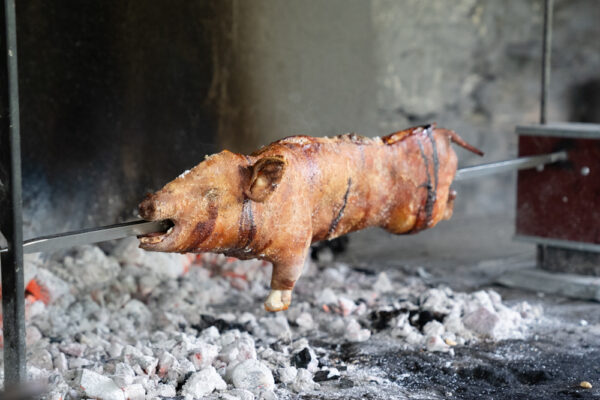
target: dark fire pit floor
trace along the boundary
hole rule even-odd
[[[507,270],[535,264],[535,246],[511,242],[512,228],[509,219],[497,217],[441,224],[435,229],[413,237],[398,238],[379,231],[369,231],[352,236],[350,247],[341,258],[355,263],[363,260],[365,268],[376,270],[399,262],[405,270],[424,268],[430,274],[429,281],[433,283],[445,283],[455,290],[469,291],[490,288],[500,293],[504,301],[526,301],[543,305],[544,317],[551,317],[555,322],[536,326],[534,335],[525,340],[508,340],[495,343],[489,342],[456,347],[454,356],[444,353],[415,350],[404,350],[385,338],[381,341],[376,334],[367,342],[330,346],[329,350],[343,362],[378,371],[387,383],[383,384],[372,380],[372,385],[357,387],[347,380],[320,383],[323,395],[300,396],[304,399],[428,399],[449,398],[472,399],[492,398],[497,399],[541,399],[600,398],[600,307],[598,303],[581,301],[505,288],[494,284],[495,279]],[[580,388],[580,381],[592,382],[593,389]],[[327,347],[327,343],[312,342],[315,347]]]
[[[383,384],[373,381],[371,385],[356,388],[351,380],[321,383],[322,395],[300,396],[304,399],[314,398],[325,399],[426,399],[449,398],[472,399],[490,398],[499,399],[549,399],[572,398],[598,398],[598,391],[594,389],[584,389],[579,386],[582,377],[597,377],[600,372],[600,350],[581,343],[583,338],[575,332],[565,336],[565,340],[574,340],[573,346],[551,340],[525,341],[506,341],[496,344],[486,344],[457,348],[453,357],[446,354],[404,350],[390,347],[389,343],[381,342],[374,338],[365,344],[348,344],[332,350],[344,362],[381,370],[384,378],[391,383]],[[325,390],[330,387],[331,392]]]

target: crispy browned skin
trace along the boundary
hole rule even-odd
[[[139,206],[140,214],[146,220],[170,220],[175,224],[170,233],[141,238],[141,247],[148,250],[174,252],[216,252],[244,259],[258,258],[273,262],[272,292],[264,306],[271,311],[287,309],[291,300],[291,291],[300,275],[311,243],[332,238],[368,227],[379,226],[394,234],[414,233],[436,225],[440,220],[451,216],[454,194],[450,194],[450,187],[456,171],[457,157],[450,145],[452,141],[481,155],[478,150],[467,144],[452,131],[426,126],[407,129],[382,138],[365,138],[353,134],[327,138],[296,136],[277,141],[248,156],[225,151],[208,157],[188,173],[179,177],[154,194],[148,196]]]

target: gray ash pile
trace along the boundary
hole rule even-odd
[[[385,343],[401,351],[424,351],[453,357],[455,350],[478,343],[528,337],[531,328],[542,316],[541,308],[525,302],[508,305],[492,290],[461,294],[446,287],[430,287],[422,278],[394,270],[376,273],[331,261],[322,266],[307,262],[303,276],[295,290],[292,305],[288,311],[275,314],[264,312],[262,303],[267,295],[271,266],[261,261],[242,261],[213,254],[191,255],[148,253],[138,249],[136,239],[119,242],[107,255],[100,247],[88,246],[46,257],[34,256],[27,259],[27,316],[28,372],[31,379],[47,385],[46,399],[143,399],[147,398],[286,399],[311,394],[332,398],[360,397],[364,386],[376,384],[384,397],[395,390],[394,385],[383,377],[381,367],[353,362],[340,354],[349,346],[359,343]]]

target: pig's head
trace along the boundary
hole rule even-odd
[[[149,194],[139,205],[139,214],[144,219],[154,221],[168,221],[171,226],[166,232],[158,232],[140,236],[140,247],[146,250],[172,252],[210,251],[222,251],[235,248],[235,244],[239,242],[241,218],[244,211],[244,203],[249,201],[260,202],[266,201],[276,189],[282,178],[286,164],[282,156],[267,156],[249,157],[224,151],[207,158],[191,170],[178,177],[153,194]]]

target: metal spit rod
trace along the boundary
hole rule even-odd
[[[163,231],[167,230],[169,225],[162,221],[152,221],[137,220],[128,222],[106,226],[93,228],[40,237],[24,241],[23,248],[25,253],[33,253],[75,246],[124,238],[130,236],[134,236]],[[1,248],[0,253],[7,252],[7,248]]]
[[[454,180],[459,181],[487,176],[489,175],[516,170],[520,170],[524,169],[542,167],[543,165],[567,160],[567,155],[566,151],[560,151],[554,153],[532,156],[523,157],[473,166],[461,168],[457,172]]]
[[[24,253],[32,253],[74,246],[94,243],[167,230],[168,226],[163,221],[156,221],[152,222],[139,220],[113,225],[76,231],[41,237],[25,241],[23,247]],[[493,174],[523,169],[539,167],[543,165],[566,160],[568,155],[564,150],[556,153],[524,157],[468,167],[459,169],[456,174],[455,181],[459,181],[487,176]],[[7,248],[1,248],[0,253],[6,252]]]

